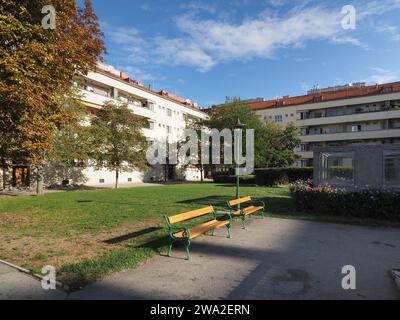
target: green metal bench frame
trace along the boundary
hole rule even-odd
[[[228,230],[228,238],[231,238],[231,222],[232,218],[230,212],[224,211],[215,211],[212,205],[208,207],[183,213],[170,217],[163,215],[164,220],[168,228],[169,235],[169,239],[168,256],[171,257],[172,247],[175,242],[184,242],[188,261],[192,260],[190,254],[191,235],[190,230],[197,226],[187,227],[178,227],[173,225],[175,224],[170,222],[170,218],[179,216],[183,215],[187,215],[189,217],[183,219],[176,222],[175,223],[188,221],[208,215],[212,214],[214,220],[218,220],[219,217],[226,217],[229,222],[226,226]],[[177,237],[173,236],[178,232],[183,232],[182,237]],[[212,236],[214,236],[214,232],[216,228],[214,228],[203,233],[203,235],[212,230]],[[202,210],[208,213],[202,213],[201,214]],[[206,210],[209,209],[209,211]]]
[[[251,200],[251,197],[243,197],[243,198],[231,200],[227,201],[227,205],[230,211],[232,218],[232,219],[239,218],[242,220],[242,229],[245,229],[245,223],[247,215],[246,216],[245,209],[251,206],[259,206],[263,209],[250,214],[258,213],[256,214],[260,216],[263,218],[265,217],[265,208],[266,206],[264,201],[256,200]],[[244,200],[240,202],[238,204],[232,205],[230,203],[237,200]],[[243,204],[250,205],[243,208],[241,208],[242,203]],[[238,211],[242,212],[240,213],[242,214],[233,214],[233,212],[237,212]]]

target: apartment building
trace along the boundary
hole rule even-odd
[[[101,109],[104,104],[109,101],[116,103],[126,103],[135,115],[147,120],[148,126],[142,130],[149,143],[160,141],[167,141],[171,143],[179,140],[182,136],[187,123],[195,119],[205,119],[207,115],[195,103],[163,90],[158,92],[144,86],[137,81],[130,78],[128,74],[118,71],[111,66],[99,64],[97,68],[86,75],[77,79],[75,84],[81,90],[82,100],[87,107],[89,114],[95,116],[97,110]],[[200,172],[193,168],[185,169],[181,176],[176,176],[176,166],[157,165],[152,167],[146,172],[121,172],[119,180],[122,184],[136,183],[142,181],[148,182],[175,179],[200,180]],[[88,165],[83,172],[87,179],[86,185],[94,185],[113,184],[115,180],[115,173],[104,169],[99,170],[93,165]]]
[[[316,88],[309,91],[307,95],[292,97],[287,96],[282,98],[271,100],[258,99],[247,103],[264,121],[271,121],[285,126],[292,122],[300,129],[301,147],[295,151],[298,157],[297,166],[308,166],[313,164],[313,152],[314,148],[335,147],[357,145],[365,145],[400,144],[400,82],[395,82],[379,85],[373,85],[367,86],[363,83],[357,83],[341,86],[322,89]]]

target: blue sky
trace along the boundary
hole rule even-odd
[[[99,17],[109,53],[105,58],[106,62],[126,72],[146,85],[151,84],[156,89],[168,90],[205,106],[223,102],[226,96],[235,96],[243,99],[259,97],[274,98],[286,95],[302,95],[314,85],[327,86],[363,80],[368,83],[381,83],[400,80],[400,21],[400,0],[324,1],[302,0],[187,0],[152,0],[142,1],[116,0],[110,1],[92,0],[95,11]],[[356,29],[345,29],[341,26],[344,15],[341,8],[346,5],[352,5],[356,10]]]

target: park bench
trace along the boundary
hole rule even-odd
[[[228,239],[232,236],[230,230],[231,226],[231,217],[229,212],[219,212],[214,210],[213,206],[203,208],[191,211],[168,217],[169,216],[164,215],[164,219],[169,229],[169,243],[168,256],[171,256],[172,246],[176,241],[184,242],[187,255],[187,260],[190,260],[190,253],[189,251],[191,240],[211,231],[214,236],[214,230],[226,226],[228,230]],[[209,216],[209,219],[194,226],[180,226],[176,224],[187,222],[191,220],[204,217]]]
[[[253,201],[250,196],[242,198],[232,200],[227,202],[232,218],[242,218],[242,228],[245,229],[245,223],[246,217],[250,215],[255,213],[259,213],[264,219],[265,215],[265,203],[262,201]]]

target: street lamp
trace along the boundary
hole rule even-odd
[[[236,145],[235,145],[237,157],[236,159],[237,163],[236,174],[236,199],[239,199],[240,197],[240,188],[239,184],[240,177],[239,173],[240,169],[239,161],[240,155],[239,151],[240,151],[239,145],[243,142],[242,141],[238,141]],[[234,125],[234,129],[243,129],[243,128],[245,125],[241,123],[240,119],[238,117],[236,124]]]

